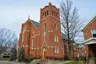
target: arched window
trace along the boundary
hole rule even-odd
[[[44,14],[43,12],[43,16],[44,18]]]
[[[57,14],[56,12],[56,16],[57,18]]]
[[[58,35],[57,37],[56,40],[57,38],[56,42],[58,42]]]
[[[44,24],[44,36],[46,36],[46,24]]]
[[[46,31],[46,24],[44,24],[44,31]]]
[[[34,47],[34,39],[32,37],[32,50]]]
[[[22,35],[22,43],[24,40],[24,33],[26,32],[26,28],[24,27]]]
[[[58,36],[55,35],[54,38],[54,42],[58,42]]]
[[[54,17],[55,15],[55,10],[54,12]]]
[[[22,43],[24,40],[24,32],[23,30],[22,37]]]
[[[59,53],[59,49],[55,44],[54,51],[55,53]]]
[[[53,16],[54,12],[52,9],[52,14]]]
[[[48,9],[47,11],[47,16],[48,14]]]
[[[46,13],[45,11],[45,15],[46,17]]]
[[[54,25],[54,29],[57,29],[57,25],[55,23]]]
[[[54,42],[56,42],[56,34],[54,37]]]
[[[55,46],[54,52],[57,53],[57,47]]]

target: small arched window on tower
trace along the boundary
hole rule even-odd
[[[46,13],[45,11],[45,15],[46,17]]]
[[[48,9],[47,11],[47,16],[48,14]]]
[[[56,12],[56,16],[57,18],[57,14]]]
[[[52,9],[52,14],[53,16],[54,12]]]
[[[55,15],[55,10],[54,12],[54,17]]]
[[[43,16],[44,18],[44,14],[43,12]]]

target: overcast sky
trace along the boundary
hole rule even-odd
[[[39,21],[40,19],[40,8],[45,7],[43,6],[48,5],[49,1],[50,2],[57,7],[60,7],[60,4],[61,0],[0,0],[0,27],[2,28],[4,27],[12,30],[16,32],[16,33],[18,37],[20,32],[21,26],[21,24],[25,22],[28,18],[28,15],[30,15],[30,17],[32,20]],[[78,9],[78,10],[80,17],[81,20],[87,22],[96,14],[96,6],[95,8],[96,4],[96,0],[71,0],[73,1],[73,5],[77,7]]]

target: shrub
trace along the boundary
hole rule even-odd
[[[68,55],[64,56],[64,60],[69,60],[68,56],[66,56]]]
[[[11,50],[11,54],[10,59],[11,61],[16,60],[17,51],[16,48],[12,48]]]
[[[75,57],[75,60],[78,61],[79,61],[79,57]]]
[[[32,56],[33,57],[30,53],[28,56],[24,57],[24,60],[23,61],[28,63],[29,62],[33,60]]]
[[[63,60],[65,58],[59,57],[54,57],[48,56],[45,58],[49,59],[54,60],[52,59],[57,60]]]
[[[30,62],[34,59],[40,59],[41,57],[40,56],[36,57],[30,54],[28,56],[24,58],[24,62],[30,63],[28,62]]]
[[[22,47],[19,52],[18,55],[18,61],[20,62],[24,60],[24,48]]]

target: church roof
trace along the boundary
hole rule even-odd
[[[93,22],[94,22],[95,19],[96,21],[96,15],[94,16],[93,16],[91,20],[86,24],[82,30],[83,31]]]
[[[62,39],[68,40],[67,36],[63,33],[62,34]]]
[[[32,24],[37,28],[39,27],[39,22],[37,22],[33,20],[31,20]]]
[[[31,20],[32,24],[37,28],[39,27],[40,23],[33,20]],[[68,40],[67,36],[63,33],[62,34],[62,39]]]

